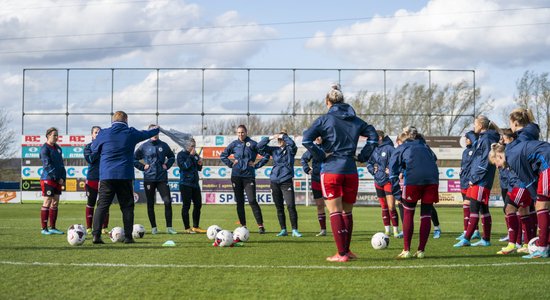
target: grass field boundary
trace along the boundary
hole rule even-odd
[[[310,270],[368,270],[401,269],[456,268],[499,267],[510,267],[528,265],[549,265],[550,261],[511,262],[505,263],[471,264],[446,264],[424,265],[414,265],[392,266],[385,265],[367,266],[322,266],[318,265],[309,266],[305,265],[301,266],[283,265],[279,266],[261,265],[203,265],[191,264],[187,265],[183,264],[124,264],[102,263],[69,263],[47,262],[2,261],[1,261],[0,265],[36,266],[53,267],[75,267],[108,268],[162,268],[207,269],[211,268],[244,269],[287,269]]]

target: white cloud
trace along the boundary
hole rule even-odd
[[[305,48],[317,48],[322,46],[327,40],[325,32],[317,31],[312,38],[307,41],[305,46],[307,47]]]
[[[528,65],[537,60],[548,60],[548,51],[550,47],[547,35],[548,25],[524,25],[528,24],[546,23],[550,16],[550,9],[528,10],[505,10],[509,7],[500,2],[488,0],[467,0],[463,1],[443,0],[432,0],[418,12],[402,10],[397,11],[392,18],[376,17],[366,22],[359,22],[350,26],[337,28],[330,34],[325,43],[316,43],[312,39],[305,44],[310,46],[314,44],[319,48],[328,47],[345,59],[363,67],[410,67],[417,68],[429,65],[447,68],[471,68],[484,61],[494,65],[507,66]],[[521,7],[529,5],[525,2]]]

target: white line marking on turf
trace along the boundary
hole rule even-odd
[[[192,264],[188,265],[170,264],[125,264],[103,263],[68,263],[46,262],[34,262],[12,261],[0,261],[0,264],[5,265],[45,266],[62,267],[105,267],[109,268],[113,267],[118,268],[180,268],[191,269],[195,268],[204,269],[213,268],[262,269],[290,269],[313,270],[333,269],[342,270],[361,270],[384,269],[417,269],[440,268],[459,268],[482,267],[503,267],[529,265],[549,265],[550,261],[498,263],[482,264],[449,264],[427,265],[393,266],[380,265],[374,266],[293,266],[289,265],[285,266],[255,265],[200,265]]]

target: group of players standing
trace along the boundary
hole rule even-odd
[[[492,220],[488,205],[490,191],[498,167],[503,200],[506,224],[508,229],[508,237],[501,240],[508,240],[508,245],[496,253],[505,255],[517,252],[526,254],[523,258],[535,258],[548,257],[549,227],[549,209],[550,205],[549,180],[550,144],[539,140],[540,130],[530,110],[519,108],[512,111],[509,116],[510,128],[500,129],[484,116],[478,116],[474,123],[474,131],[466,134],[468,148],[463,152],[461,178],[462,192],[465,202],[463,207],[464,213],[464,234],[458,237],[454,247],[475,246],[489,246]],[[469,243],[476,231],[481,214],[483,233],[481,240],[473,244]],[[538,226],[538,240],[534,241],[535,251],[529,252],[527,245],[531,239],[537,235]]]
[[[431,228],[432,216],[437,217],[433,204],[439,201],[438,189],[439,181],[437,158],[415,126],[406,127],[397,138],[397,149],[388,137],[358,117],[352,107],[346,103],[338,84],[333,84],[325,99],[328,112],[314,121],[310,128],[304,131],[302,144],[307,150],[301,160],[305,172],[311,176],[313,196],[317,205],[318,217],[321,230],[317,236],[326,235],[325,206],[330,214],[330,224],[337,249],[336,255],[327,257],[327,261],[344,262],[358,258],[350,249],[353,230],[353,206],[356,201],[359,181],[356,162],[366,163],[369,171],[375,178],[375,186],[381,205],[386,234],[390,234],[390,220],[393,227],[393,237],[403,237],[404,248],[397,258],[424,258],[424,252]],[[455,247],[470,246],[470,240],[477,235],[477,224],[481,214],[483,238],[472,246],[490,246],[491,219],[488,202],[496,167],[500,169],[502,187],[507,200],[505,210],[510,243],[498,253],[503,254],[521,251],[520,224],[525,242],[535,235],[537,222],[540,230],[538,245],[542,249],[526,258],[548,257],[548,163],[550,159],[550,144],[538,141],[538,128],[527,110],[515,110],[510,116],[511,131],[500,140],[499,129],[483,115],[475,118],[474,131],[466,133],[467,147],[462,157],[461,184],[464,201],[464,231]],[[88,198],[86,209],[87,228],[93,228],[94,243],[102,243],[99,232],[108,225],[108,209],[115,195],[109,192],[102,202],[101,188],[98,207],[100,216],[93,217],[99,186],[107,184],[107,190],[111,192],[118,188],[108,186],[113,179],[134,180],[133,172],[128,171],[128,164],[143,171],[149,218],[153,235],[158,232],[154,211],[155,191],[159,192],[164,203],[167,232],[173,235],[171,199],[167,181],[167,171],[175,161],[180,169],[180,190],[183,202],[182,217],[186,233],[204,233],[199,224],[202,201],[198,173],[202,168],[202,160],[196,151],[194,140],[175,157],[168,145],[158,139],[159,127],[151,124],[149,130],[139,131],[127,126],[127,114],[118,111],[113,117],[113,124],[100,143],[95,138],[103,133],[97,125],[92,128],[92,142],[85,147],[85,157],[89,165],[86,187]],[[232,169],[231,181],[235,195],[237,214],[241,225],[246,226],[245,195],[252,209],[260,234],[265,233],[261,209],[256,200],[255,170],[260,168],[273,158],[273,168],[270,176],[272,193],[281,230],[277,236],[288,236],[284,206],[286,201],[294,238],[303,236],[298,230],[298,216],[295,205],[293,179],[297,145],[284,131],[256,142],[249,138],[244,124],[237,127],[237,139],[228,145],[220,156],[222,162]],[[42,234],[63,233],[55,228],[58,202],[65,176],[61,150],[57,144],[57,130],[51,127],[46,134],[48,141],[43,146],[40,154],[44,167],[41,179],[44,201],[41,214]],[[414,213],[420,200],[420,238],[417,250],[413,255],[410,250],[414,227]],[[119,199],[125,227],[129,232],[133,221],[133,201]],[[106,153],[104,145],[113,139],[119,142],[119,153]],[[399,201],[404,232],[398,232],[398,219],[395,200]],[[134,136],[127,145],[122,143],[120,133],[129,130]],[[135,152],[128,154],[128,144],[134,145],[149,138]],[[360,135],[367,139],[360,153],[355,155]],[[194,204],[192,228],[189,223],[190,202]],[[126,233],[125,242],[132,243],[131,233]],[[437,222],[434,237],[439,237],[440,230]],[[269,141],[276,139],[278,146],[269,146]],[[116,126],[125,126],[124,130],[116,130]],[[127,193],[116,194],[128,199]],[[535,208],[538,222],[533,219]],[[46,225],[50,216],[50,230]],[[259,153],[263,157],[256,162]]]

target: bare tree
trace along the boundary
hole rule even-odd
[[[387,134],[396,135],[406,126],[413,125],[426,134],[433,135],[460,135],[472,122],[475,114],[483,113],[490,109],[492,100],[488,97],[482,99],[480,88],[473,91],[473,87],[466,82],[463,81],[455,84],[448,84],[442,88],[436,85],[429,88],[425,85],[414,83],[407,83],[389,92],[385,95],[380,93],[372,93],[366,90],[362,90],[345,100],[355,109],[357,115],[378,129],[383,129]],[[236,126],[240,124],[246,124],[253,135],[270,135],[284,128],[290,135],[301,135],[304,129],[308,128],[316,118],[328,111],[323,98],[316,100],[300,100],[288,106],[278,117],[263,117],[256,116],[244,117],[228,120],[217,120],[208,124],[206,134],[233,134]],[[476,107],[474,113],[474,102]]]
[[[13,157],[16,151],[15,147],[16,141],[14,138],[14,132],[9,125],[11,120],[7,113],[4,109],[0,109],[0,159],[10,158]]]
[[[548,72],[537,74],[532,71],[525,71],[523,75],[516,83],[517,90],[518,94],[514,100],[516,104],[522,107],[530,109],[533,113],[537,122],[541,128],[541,137],[547,141],[549,140],[550,136],[550,83],[548,79]]]

